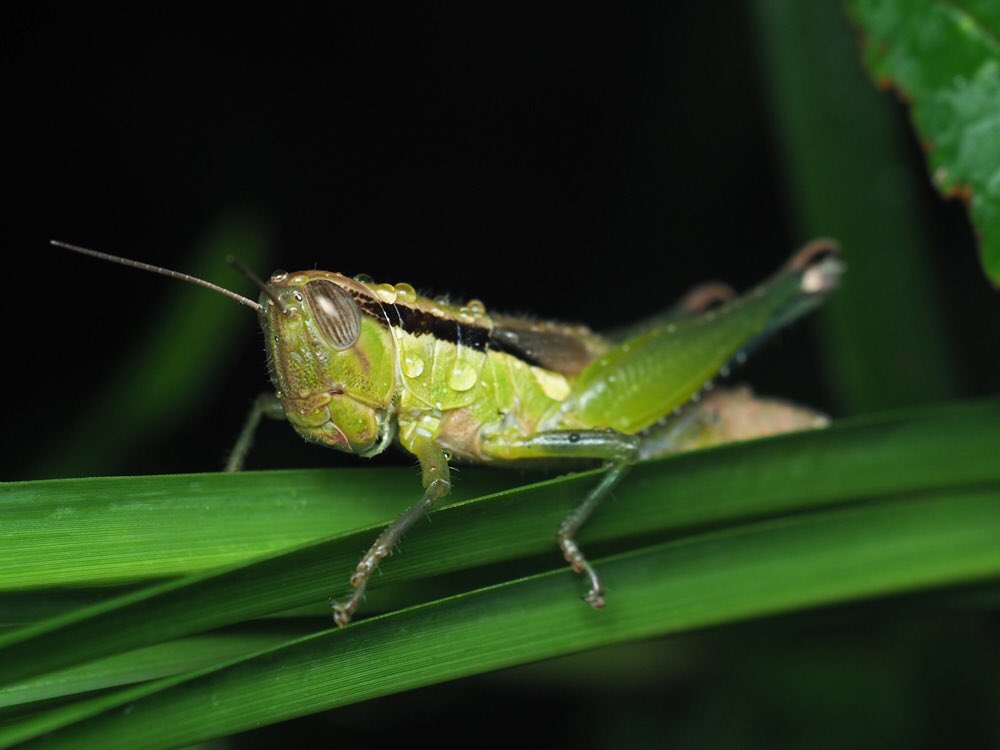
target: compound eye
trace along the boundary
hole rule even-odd
[[[330,345],[339,350],[347,349],[355,343],[360,335],[361,323],[361,310],[348,292],[332,281],[320,279],[309,282],[302,288],[313,314],[318,328]]]

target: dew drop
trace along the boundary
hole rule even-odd
[[[467,365],[461,363],[457,363],[449,375],[448,383],[449,387],[456,391],[465,391],[470,389],[475,385],[478,380],[478,375],[475,369]]]
[[[373,284],[374,280],[369,274],[361,273],[354,276],[353,279],[356,281],[367,284]]]
[[[385,303],[392,304],[396,302],[397,296],[397,291],[395,287],[390,284],[378,284],[374,290],[377,296]]]
[[[395,290],[398,300],[401,302],[410,304],[416,301],[416,293],[414,289],[410,284],[404,283],[400,283],[395,286]]]
[[[471,313],[476,316],[481,316],[486,312],[484,303],[477,299],[468,300],[467,307]]]
[[[417,378],[423,373],[425,366],[424,361],[421,357],[410,356],[408,355],[404,357],[402,368],[405,375],[410,378]]]

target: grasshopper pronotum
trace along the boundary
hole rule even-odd
[[[477,299],[461,305],[421,296],[408,284],[380,284],[327,271],[277,272],[266,283],[236,264],[262,291],[258,302],[184,274],[55,241],[56,246],[194,283],[224,294],[257,311],[266,337],[268,365],[275,393],[259,397],[226,466],[229,471],[240,469],[262,415],[287,419],[304,439],[365,457],[377,456],[395,441],[420,461],[424,488],[422,498],[382,532],[357,565],[350,580],[355,592],[346,602],[332,604],[335,623],[345,626],[361,603],[368,580],[404,533],[451,488],[449,461],[501,464],[535,460],[604,461],[609,471],[555,532],[565,559],[590,582],[585,600],[595,608],[605,606],[603,583],[574,540],[577,532],[632,464],[692,447],[821,424],[826,420],[812,411],[754,397],[746,390],[716,391],[698,400],[707,387],[767,335],[810,310],[835,289],[843,268],[835,243],[817,239],[795,254],[774,276],[740,297],[720,283],[698,287],[665,313],[615,335],[601,336],[582,326],[490,314]]]

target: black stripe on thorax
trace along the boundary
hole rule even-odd
[[[452,317],[443,317],[430,312],[399,303],[386,304],[369,297],[357,295],[355,298],[364,314],[383,323],[387,322],[392,327],[398,327],[413,335],[431,334],[437,339],[483,351],[491,350],[505,352],[532,366],[541,366],[539,360],[521,348],[509,337],[495,336],[491,328],[471,323],[463,323]]]

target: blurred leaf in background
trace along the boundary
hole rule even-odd
[[[144,333],[136,339],[128,357],[110,370],[111,374],[77,414],[68,413],[47,454],[31,474],[38,476],[89,476],[117,473],[124,462],[147,446],[152,436],[167,434],[201,410],[222,378],[230,372],[230,362],[238,343],[257,327],[255,315],[225,297],[161,278],[139,278],[142,272],[109,266],[98,271],[110,278],[121,273],[120,284],[145,284],[165,282],[168,298],[161,309],[120,310],[119,315],[155,316],[151,322],[143,322]],[[271,266],[268,223],[243,211],[231,211],[219,218],[190,256],[192,263],[184,263],[184,272],[231,289],[243,280],[225,264],[225,257],[232,254],[253,269]],[[94,366],[106,367],[101,359],[102,339],[116,336],[116,319],[98,321],[92,330]],[[53,262],[87,264],[102,263],[91,258],[61,257]]]
[[[865,61],[880,88],[894,88],[909,105],[914,125],[927,152],[929,170],[936,187],[947,197],[959,197],[968,204],[971,219],[977,230],[983,269],[1000,289],[1000,3],[988,0],[848,0],[848,5],[864,33]]]
[[[858,48],[839,3],[834,0],[800,3],[789,0],[762,0],[756,4],[760,44],[790,201],[795,211],[800,236],[829,235],[841,240],[848,269],[844,283],[825,310],[825,367],[843,412],[860,413],[948,398],[956,392],[955,374],[931,262],[931,239],[915,187],[924,177],[914,169],[906,149],[907,135],[892,103],[874,91],[860,66]]]

